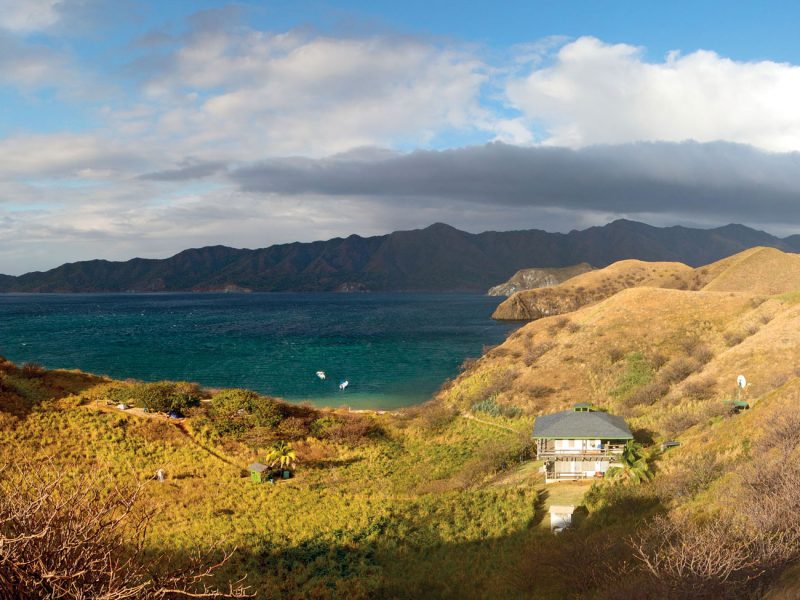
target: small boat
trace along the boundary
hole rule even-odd
[[[320,370],[316,372],[316,375],[319,379],[324,380],[326,379],[326,374],[325,372]]]
[[[343,391],[348,387],[349,383],[349,381],[347,380],[343,380],[339,385],[339,389]]]

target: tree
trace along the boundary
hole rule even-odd
[[[643,483],[652,479],[653,474],[643,453],[643,449],[642,445],[630,439],[624,446],[620,459],[622,467],[613,467],[608,470],[607,474],[614,479],[637,484]]]
[[[145,543],[146,530],[154,512],[139,505],[143,484],[120,488],[113,481],[104,486],[87,476],[76,481],[70,481],[52,465],[37,463],[14,468],[0,465],[0,598],[26,599],[43,598],[95,598],[107,600],[137,600],[187,598],[239,598],[252,596],[240,582],[228,583],[223,589],[210,583],[215,573],[231,557],[230,553],[217,553],[215,548],[177,561],[170,555],[151,554]]]
[[[275,444],[266,456],[266,461],[269,466],[279,465],[281,469],[290,469],[293,467],[296,460],[296,454],[291,445],[283,441],[280,441]]]

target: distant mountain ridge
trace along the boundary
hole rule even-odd
[[[355,289],[377,291],[482,291],[510,278],[517,270],[534,267],[564,267],[584,262],[600,267],[629,258],[651,261],[678,261],[694,266],[705,265],[754,246],[768,246],[791,252],[800,251],[800,236],[796,235],[783,239],[738,224],[711,229],[697,229],[678,226],[661,228],[622,219],[607,225],[563,234],[533,229],[473,234],[439,223],[420,229],[364,238],[357,235],[324,241],[283,244],[254,250],[215,246],[185,250],[167,259],[134,259],[122,262],[96,260],[68,263],[54,269],[17,276],[0,275],[0,292],[108,292],[209,291],[230,289],[260,291],[330,291]]]

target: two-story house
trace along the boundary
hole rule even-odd
[[[590,404],[576,404],[573,409],[543,416],[537,417],[534,424],[533,434],[537,447],[537,459],[545,461],[544,470],[547,483],[559,480],[603,477],[608,469],[618,463],[625,443],[634,438],[624,419],[595,409]]]

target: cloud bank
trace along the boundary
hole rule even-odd
[[[420,203],[481,204],[499,209],[530,208],[631,215],[658,215],[684,221],[694,218],[711,219],[724,215],[728,220],[769,225],[800,225],[800,153],[772,154],[734,143],[669,143],[661,142],[591,147],[576,150],[552,147],[519,147],[500,143],[441,151],[418,151],[388,156],[381,152],[372,159],[337,156],[317,160],[304,158],[276,159],[240,168],[230,176],[244,191],[270,194],[340,196],[368,198],[387,203],[415,202]]]
[[[64,32],[75,23],[100,19],[113,30],[112,5],[98,0],[0,0],[0,177],[0,272],[15,274],[69,260],[169,255],[187,247],[220,243],[250,247],[358,233],[368,235],[444,221],[471,231],[537,227],[562,231],[628,217],[659,224],[716,225],[738,221],[784,235],[800,229],[800,66],[769,61],[741,62],[702,49],[648,60],[643,48],[592,38],[553,38],[493,53],[477,44],[394,33],[324,34],[311,30],[264,31],[247,23],[239,9],[219,8],[98,48],[111,58],[93,61],[86,48],[99,42],[84,38],[79,45]]]

